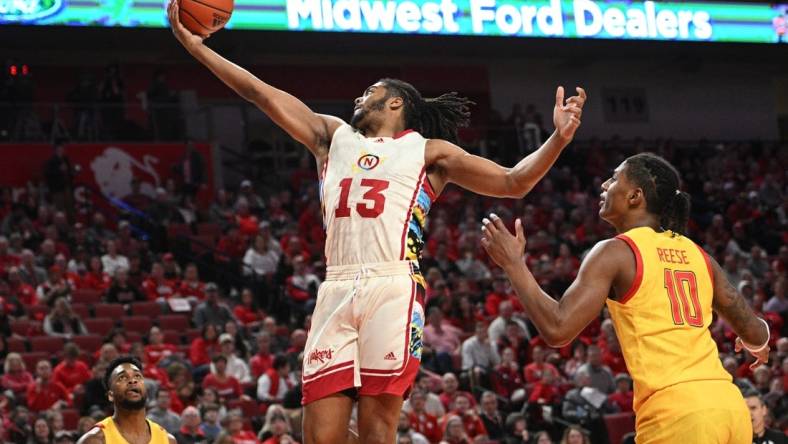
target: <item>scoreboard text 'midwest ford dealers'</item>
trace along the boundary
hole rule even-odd
[[[537,2],[517,0],[416,0],[287,0],[288,27],[292,29],[310,28],[314,30],[462,34],[562,37],[587,37],[649,39],[709,40],[713,33],[713,24],[710,13],[702,8],[702,4],[658,3],[650,1],[638,2],[597,2],[590,0],[554,0]]]

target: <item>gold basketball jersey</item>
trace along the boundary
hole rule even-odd
[[[97,423],[95,427],[99,428],[103,431],[106,444],[128,444],[119,431],[111,416]],[[146,419],[149,425],[151,433],[151,439],[148,444],[170,444],[166,430],[158,424]]]
[[[731,381],[731,377],[721,365],[718,350],[708,328],[712,321],[713,276],[709,258],[703,250],[688,238],[669,231],[655,232],[651,227],[638,227],[616,237],[628,243],[636,258],[636,275],[629,292],[616,300],[608,299],[607,304],[626,363],[634,382],[634,408],[635,412],[656,391],[684,382],[718,380]]]

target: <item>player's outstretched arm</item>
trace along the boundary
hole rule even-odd
[[[175,36],[188,52],[209,69],[223,82],[243,98],[253,103],[292,137],[304,145],[319,159],[327,152],[333,132],[343,123],[339,118],[316,114],[299,99],[262,81],[243,68],[224,58],[203,44],[204,37],[193,34],[180,23],[177,0],[171,0],[168,6],[168,15],[172,30]]]
[[[77,442],[77,444],[105,444],[105,439],[103,431],[99,427],[94,427],[83,435]]]
[[[738,336],[736,343],[736,351],[746,348],[756,359],[751,368],[757,367],[768,362],[769,353],[770,349],[768,345],[769,339],[769,329],[767,323],[756,315],[745,299],[732,285],[715,259],[709,256],[710,262],[712,266],[714,283],[713,308],[731,327]]]
[[[503,268],[524,307],[527,314],[549,346],[559,347],[570,343],[600,312],[623,263],[628,260],[634,264],[634,257],[623,241],[612,239],[598,243],[587,255],[581,266],[577,277],[558,302],[543,291],[523,260],[524,249],[526,242],[522,225],[519,219],[515,222],[516,235],[512,235],[497,216],[491,215],[483,221],[483,230],[482,245],[495,262]]]
[[[437,175],[431,175],[432,184],[439,192],[446,183],[452,182],[477,193],[490,196],[520,198],[526,195],[542,178],[552,166],[564,148],[571,142],[579,125],[583,107],[586,101],[586,93],[581,87],[576,88],[578,94],[565,100],[563,87],[557,87],[553,119],[556,130],[540,148],[523,159],[514,168],[505,168],[487,159],[470,154],[461,148],[447,141],[431,139],[428,143],[428,164],[432,166]]]

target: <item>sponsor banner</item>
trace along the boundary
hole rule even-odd
[[[178,186],[182,181],[181,173],[187,149],[184,144],[153,143],[149,144],[117,143],[99,143],[83,144],[65,144],[65,153],[74,168],[74,197],[77,204],[84,203],[85,199],[91,199],[96,208],[107,209],[107,200],[94,195],[100,193],[110,199],[123,199],[132,194],[132,180],[136,178],[140,183],[140,191],[153,198],[157,187],[165,187],[168,180],[173,178]],[[44,180],[44,165],[53,155],[53,147],[49,144],[1,144],[0,152],[6,161],[0,163],[0,186],[22,188],[30,181],[39,182]],[[211,201],[214,182],[214,167],[212,163],[211,147],[207,144],[194,144],[195,149],[202,157],[204,170],[203,175],[205,186],[199,191],[197,198],[200,203],[205,204]]]
[[[668,2],[614,0],[607,1],[590,0],[236,0],[234,13],[226,28],[291,31],[318,31],[531,37],[625,39],[721,42],[778,43],[787,41],[788,3]],[[0,0],[0,23],[44,25],[166,27],[165,0]]]

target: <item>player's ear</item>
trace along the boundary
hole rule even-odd
[[[114,402],[114,398],[113,394],[111,390],[107,390],[107,397],[110,402]]]
[[[402,108],[404,104],[404,100],[400,97],[395,96],[388,99],[388,107],[392,110],[397,110]]]
[[[630,206],[635,207],[639,205],[643,202],[644,204],[644,194],[642,188],[636,187],[631,189],[628,193],[628,201]]]

